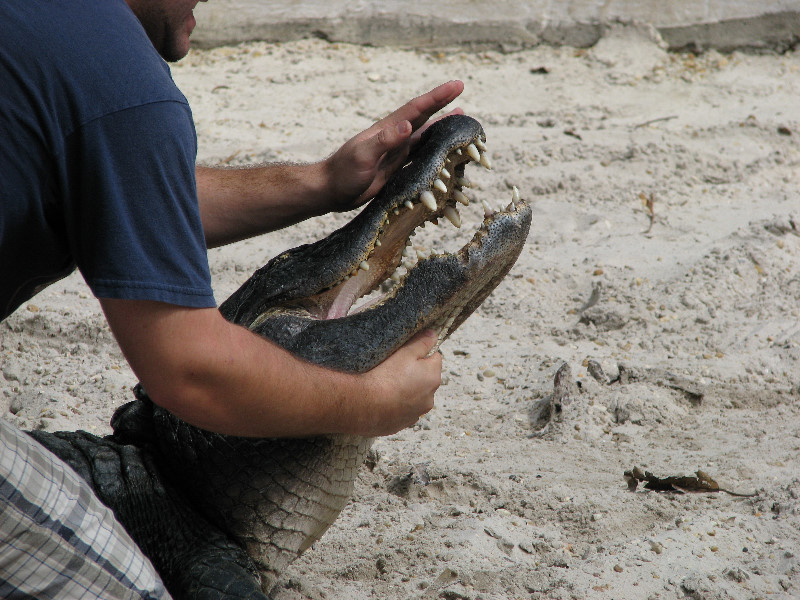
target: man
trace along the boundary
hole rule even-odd
[[[425,357],[435,341],[431,334],[417,337],[376,368],[363,375],[342,374],[304,363],[271,343],[225,321],[215,307],[205,249],[281,228],[314,215],[353,208],[373,197],[393,171],[404,163],[409,147],[431,115],[455,99],[463,89],[461,82],[449,82],[415,99],[349,141],[326,160],[311,165],[278,165],[242,170],[195,169],[196,141],[189,105],[173,83],[164,60],[178,60],[188,52],[197,0],[6,0],[0,4],[0,302],[0,318],[4,318],[44,286],[78,268],[98,299],[121,349],[151,398],[191,424],[221,433],[248,436],[300,436],[338,432],[371,436],[391,434],[414,423],[431,408],[441,377],[441,356]],[[114,520],[85,496],[85,489],[64,466],[5,423],[0,434],[0,596],[74,597],[78,587],[89,597],[118,597],[111,584],[137,597],[165,597],[140,557],[113,551],[130,543]],[[90,531],[80,523],[87,514],[103,525]],[[93,574],[76,576],[75,561]],[[39,496],[43,478],[48,487],[47,501]],[[98,548],[97,535],[112,542]],[[97,557],[88,559],[84,547],[92,548]]]

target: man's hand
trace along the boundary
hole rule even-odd
[[[208,247],[215,247],[285,227],[313,216],[335,211],[350,210],[372,198],[383,186],[391,174],[403,165],[413,145],[427,126],[429,117],[459,96],[464,87],[462,81],[451,81],[413,100],[347,142],[335,153],[321,162],[303,165],[280,164],[240,169],[196,168],[198,195],[202,221]],[[462,113],[459,108],[449,114]]]
[[[330,182],[328,186],[331,196],[331,210],[349,210],[371,199],[384,185],[393,172],[404,164],[411,148],[428,125],[428,119],[460,95],[464,88],[462,81],[455,80],[441,85],[427,93],[414,99],[348,141],[336,152],[322,163],[326,171],[326,179]],[[448,114],[462,114],[460,108]]]
[[[360,415],[362,420],[358,425],[361,435],[374,436],[389,435],[416,424],[419,419],[433,408],[435,392],[441,384],[442,355],[438,352],[427,357],[437,339],[435,332],[428,330],[417,335],[382,363],[366,374],[376,387],[374,411]]]

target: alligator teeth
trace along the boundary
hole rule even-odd
[[[443,193],[447,193],[447,187],[442,180],[437,178],[434,182],[433,187],[435,189]]]
[[[470,180],[465,177],[460,177],[456,178],[456,184],[462,187],[467,187],[467,188],[471,187],[471,183]]]
[[[477,162],[481,162],[481,157],[480,153],[475,144],[472,143],[467,146],[467,153],[471,159]]]
[[[394,215],[399,215],[399,209],[395,208],[396,209],[392,209],[394,210],[392,211]]]
[[[451,206],[447,206],[444,210],[444,215],[456,228],[460,228],[461,224],[461,219],[457,209]]]
[[[401,275],[397,270],[395,271],[394,271],[390,277],[391,280],[397,283],[401,280]]]
[[[448,170],[444,167],[443,167],[440,173],[440,176],[445,179],[449,179],[451,176],[451,175]]]
[[[427,190],[420,195],[420,200],[425,206],[427,208],[432,211],[435,211],[437,207],[435,197],[431,191]]]
[[[482,151],[486,151],[488,149],[487,148],[484,142],[480,138],[476,139],[475,144],[478,149]]]
[[[409,209],[413,209],[414,205],[413,204],[410,200],[406,200],[404,203],[405,206]]]
[[[484,200],[482,200],[481,203],[486,217],[492,216],[495,212],[488,203]]]
[[[382,244],[380,240],[376,240],[375,243],[375,247],[380,247]]]
[[[402,266],[408,270],[412,269],[414,267],[414,263],[410,260],[404,260],[401,264]]]
[[[465,206],[469,206],[469,200],[465,194],[458,190],[453,190],[453,198],[459,203]]]
[[[362,261],[359,266],[360,269],[364,271],[369,271],[370,267],[370,266],[367,261]]]
[[[403,251],[402,254],[403,257],[411,257],[411,251],[409,250],[409,246],[406,246]]]
[[[422,249],[417,249],[416,251],[416,255],[418,260],[423,260],[427,257],[427,253]]]
[[[462,149],[460,148],[459,148],[455,150],[456,155],[461,156],[463,155]]]
[[[510,203],[506,206],[505,211],[510,212],[516,210],[516,205],[521,199],[518,188],[516,186],[512,186],[512,198]]]
[[[480,155],[479,160],[480,164],[486,168],[487,170],[491,170],[492,166],[491,167],[491,162],[487,154],[484,153]]]

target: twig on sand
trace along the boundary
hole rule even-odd
[[[666,121],[678,118],[679,115],[670,115],[663,117],[655,118],[638,124],[634,126],[634,129],[639,128],[645,127],[657,122]]]
[[[653,192],[648,196],[643,193],[640,193],[639,196],[644,206],[649,218],[649,225],[647,229],[642,233],[646,235],[650,233],[653,227],[655,220],[654,204],[655,198]]]

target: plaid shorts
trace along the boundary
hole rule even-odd
[[[155,570],[115,518],[110,510],[99,502],[86,482],[67,465],[24,433],[0,418],[0,597],[7,600],[26,598],[49,599],[98,599],[165,600],[170,598]]]

